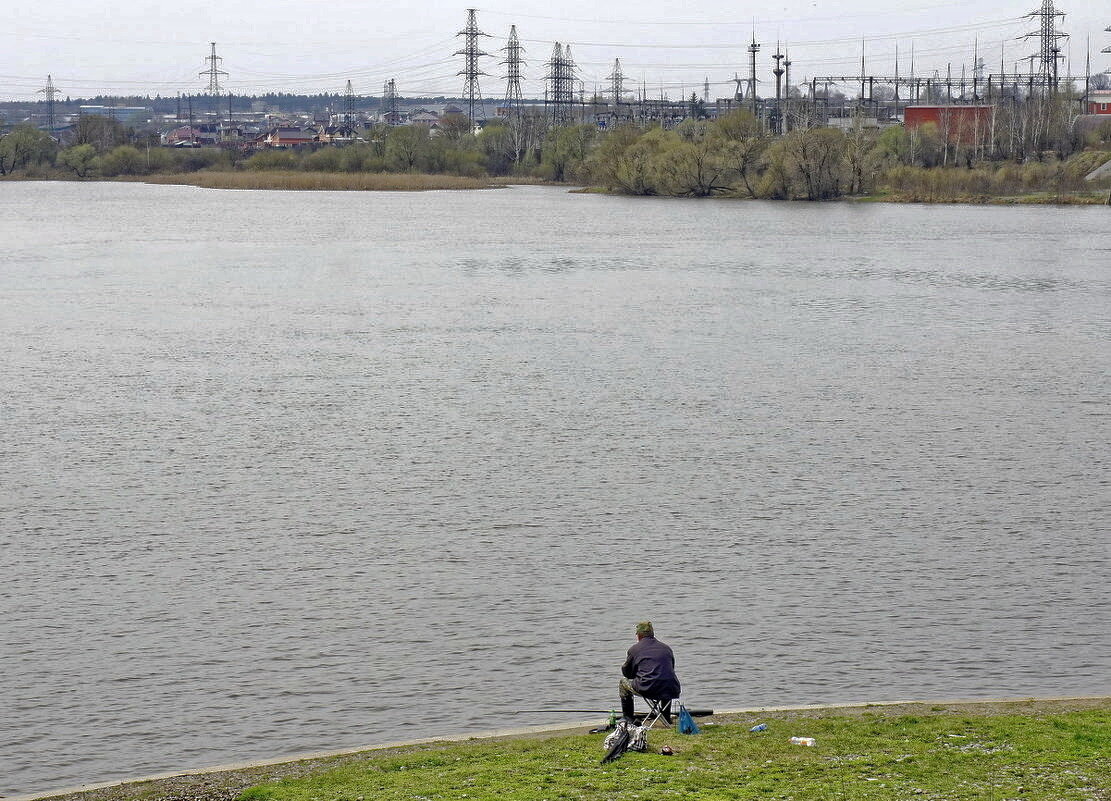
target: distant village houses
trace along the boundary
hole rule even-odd
[[[308,146],[321,141],[321,133],[314,128],[284,127],[278,126],[271,129],[257,138],[255,142],[258,146],[274,148],[291,148]]]

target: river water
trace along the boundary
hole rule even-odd
[[[1107,208],[1012,208],[619,199],[531,187],[461,193],[254,193],[121,184],[0,183],[0,566],[0,795],[180,768],[448,733],[568,720],[557,713],[514,715],[515,710],[614,706],[618,667],[637,620],[649,617],[675,650],[688,704],[712,707],[899,699],[1111,693],[1110,500],[1111,233]]]

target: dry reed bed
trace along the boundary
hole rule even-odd
[[[149,183],[187,185],[216,189],[267,190],[397,191],[466,190],[491,188],[491,183],[485,179],[445,175],[372,173],[277,172],[218,172],[214,171],[179,175],[164,175],[148,176],[142,180]]]
[[[981,194],[946,194],[918,193],[911,191],[896,191],[863,198],[870,202],[911,203],[921,204],[1012,205],[1041,205],[1076,206],[1111,205],[1111,199],[1107,192],[1082,194],[1078,193],[1067,193],[1055,194],[1042,192],[1022,195],[996,196]]]

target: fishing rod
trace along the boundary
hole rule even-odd
[[[529,710],[516,710],[513,714],[541,714],[564,713],[605,714],[609,714],[615,711],[614,709],[531,709]],[[687,709],[688,713],[694,717],[705,717],[712,716],[714,713],[712,709]]]
[[[562,713],[578,713],[601,714],[608,714],[614,711],[613,709],[532,709],[528,710],[516,710],[513,714],[539,714]]]

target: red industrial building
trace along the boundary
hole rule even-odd
[[[1111,90],[1094,90],[1089,93],[1088,102],[1088,114],[1111,115]]]
[[[985,105],[940,105],[936,106],[908,106],[905,110],[904,125],[910,131],[928,123],[935,123],[940,134],[953,144],[964,144],[969,145],[982,143],[990,137],[994,107]]]

